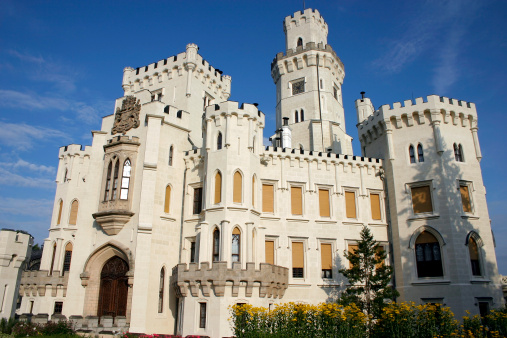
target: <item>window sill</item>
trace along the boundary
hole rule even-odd
[[[420,214],[414,215],[406,219],[409,221],[425,220],[432,219],[437,219],[441,216],[439,214],[429,213],[425,214]]]
[[[483,277],[478,276],[470,280],[470,283],[473,284],[487,284],[491,283],[491,280],[487,279],[483,279]]]
[[[470,214],[464,214],[466,215],[461,215],[462,220],[463,219],[478,220],[479,218],[480,217]]]
[[[447,285],[451,283],[451,281],[450,280],[440,279],[441,278],[430,279],[431,277],[427,279],[419,279],[418,281],[410,283],[415,286],[422,285],[436,285],[434,284],[441,285]]]
[[[374,221],[367,224],[370,226],[387,226],[387,223],[381,222],[376,222]]]
[[[331,224],[335,224],[338,222],[330,219],[317,219],[319,220],[315,220],[315,223]]]
[[[358,220],[352,220],[348,221],[342,221],[342,224],[345,225],[363,225],[363,223],[358,221]]]
[[[161,215],[160,218],[162,220],[174,222],[176,221],[176,219],[172,217],[170,217],[166,215]]]
[[[205,210],[205,211],[209,212],[213,212],[220,211],[226,209],[222,206],[215,206],[217,207],[212,207]]]
[[[309,219],[301,218],[303,217],[299,218],[299,217],[297,218],[287,218],[285,219],[289,222],[297,222],[308,223],[309,221]]]
[[[227,207],[228,210],[239,211],[245,212],[249,209],[245,207],[235,206],[231,206],[233,207]]]
[[[279,220],[282,218],[278,217],[277,217],[273,214],[265,214],[260,217],[260,218],[266,220]]]

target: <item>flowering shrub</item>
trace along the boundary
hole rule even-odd
[[[51,322],[51,321],[45,324],[37,324],[26,322],[19,322],[14,326],[12,330],[12,334],[16,337],[47,336],[56,336],[69,337],[73,336],[75,332],[72,328],[72,323],[67,321]]]

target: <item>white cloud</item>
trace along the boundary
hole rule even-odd
[[[52,211],[53,205],[53,200],[45,199],[32,199],[10,198],[0,197],[0,214],[20,215],[24,215],[31,216],[36,215],[44,217],[45,216],[50,216]],[[31,206],[28,209],[27,206]]]
[[[55,187],[54,179],[45,178],[37,177],[28,177],[17,174],[5,169],[0,167],[0,185],[15,186],[28,187],[32,188],[51,189]]]
[[[47,139],[69,139],[68,135],[58,130],[44,127],[36,127],[22,123],[20,124],[1,122],[0,120],[0,130],[3,130],[0,134],[0,144],[4,144],[19,150],[27,150],[33,146],[34,141],[39,141]]]
[[[0,162],[0,167],[8,168],[12,169],[25,168],[39,173],[54,174],[56,173],[56,168],[54,167],[30,163],[19,158],[17,162]]]

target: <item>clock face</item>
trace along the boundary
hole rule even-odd
[[[297,95],[295,94],[303,93],[305,90],[304,83],[305,85],[304,80],[303,80],[296,82],[292,83],[292,95]]]

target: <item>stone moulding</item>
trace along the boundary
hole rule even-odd
[[[51,296],[56,298],[58,289],[63,289],[63,297],[66,297],[68,281],[68,275],[67,271],[62,277],[60,271],[54,270],[52,275],[49,275],[49,271],[45,270],[41,270],[37,271],[24,271],[22,274],[19,290],[19,295],[30,296],[45,296],[47,291],[51,291]]]
[[[121,231],[123,227],[130,219],[135,213],[127,210],[107,210],[105,211],[97,212],[92,215],[96,221],[103,229],[108,235],[116,235]]]
[[[245,293],[246,297],[252,297],[253,289],[255,285],[259,290],[259,297],[278,298],[283,298],[285,291],[288,286],[288,268],[261,262],[259,271],[255,269],[255,263],[246,263],[246,269],[242,269],[240,262],[234,262],[232,269],[227,268],[227,262],[215,262],[210,266],[210,262],[202,262],[200,270],[197,263],[184,264],[179,264],[173,268],[173,273],[171,279],[171,284],[175,290],[178,297],[186,297],[190,295],[196,298],[199,294],[199,288],[205,297],[209,297],[212,290],[217,297],[223,297],[225,294],[226,284],[232,283],[232,296],[237,298],[240,287],[245,287]]]

